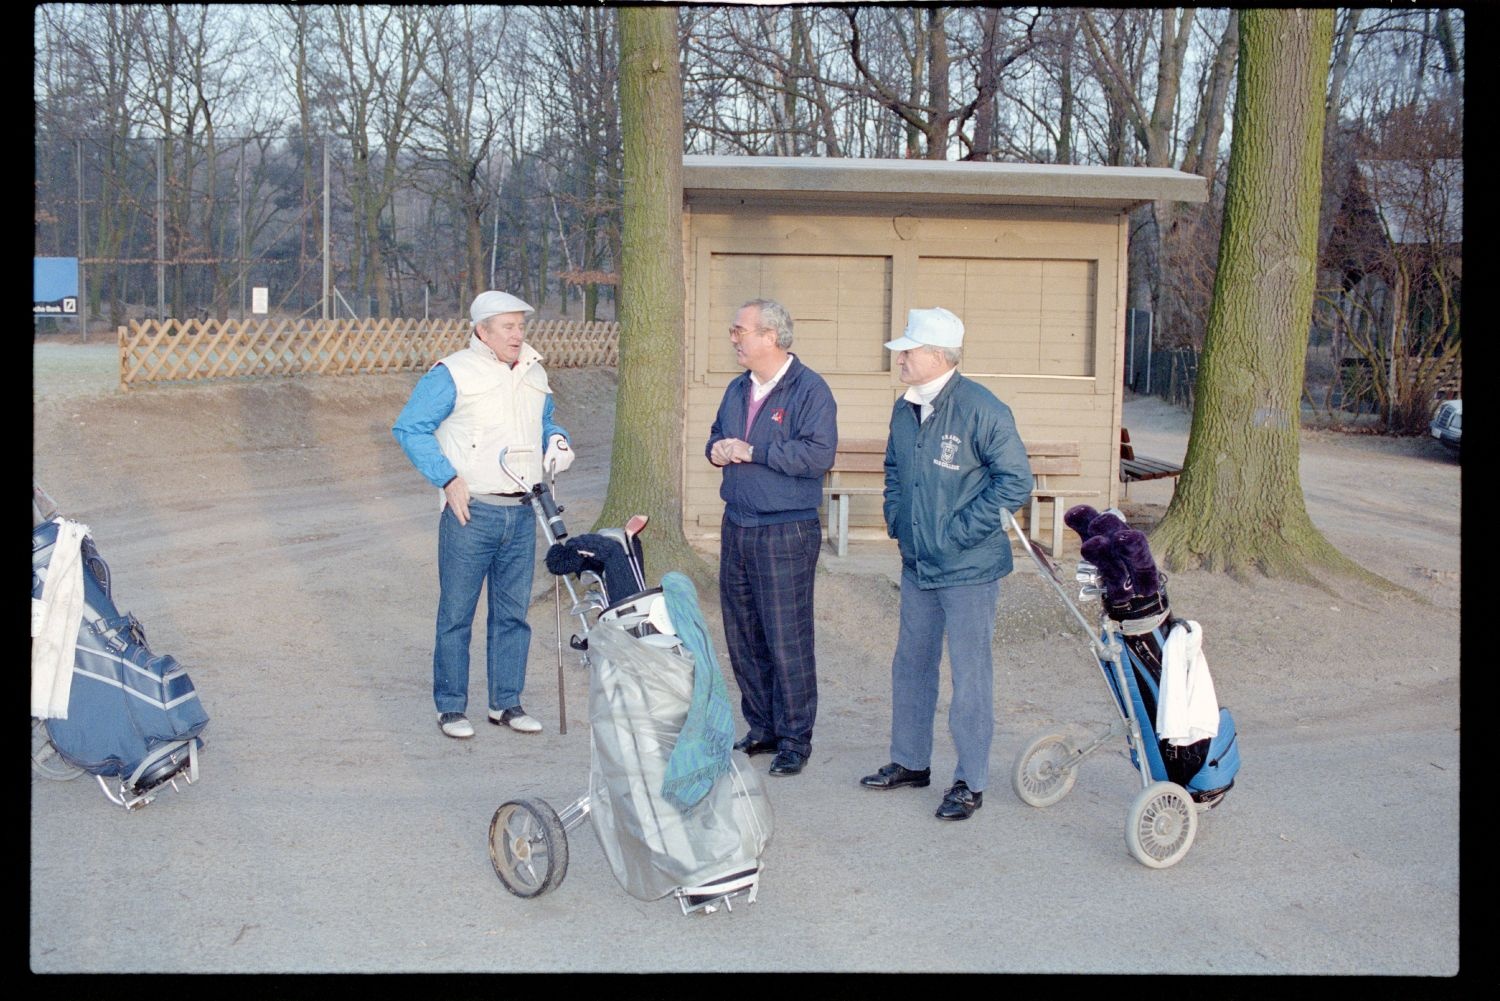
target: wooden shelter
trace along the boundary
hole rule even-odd
[[[702,451],[725,387],[739,372],[726,332],[739,305],[758,296],[783,302],[795,320],[793,352],[827,379],[838,401],[840,438],[885,437],[893,401],[905,391],[883,344],[901,333],[910,308],[942,306],[957,314],[967,326],[960,372],[985,384],[1012,408],[1024,441],[1077,442],[1082,471],[1069,488],[1095,492],[1089,502],[1104,507],[1117,499],[1129,210],[1147,201],[1206,201],[1206,179],[1171,169],[891,160],[686,155],[683,168],[686,328],[685,532],[691,537],[716,537],[721,520],[720,475]],[[849,514],[853,538],[885,538],[879,496],[856,497]]]

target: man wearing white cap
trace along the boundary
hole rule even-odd
[[[947,637],[953,689],[948,724],[958,758],[953,782],[935,815],[942,820],[967,820],[982,804],[994,727],[992,642],[1001,580],[1013,567],[1002,511],[1014,512],[1029,500],[1032,482],[1028,458],[1009,408],[987,389],[957,372],[964,332],[962,320],[944,308],[911,309],[903,336],[888,343],[908,390],[894,405],[885,460],[884,514],[889,534],[898,541],[903,566],[898,640],[892,666],[893,692],[891,762],[860,780],[865,787],[884,790],[930,785],[930,764],[943,639]]]
[[[523,733],[537,733],[542,726],[520,706],[531,630],[526,619],[534,571],[536,521],[516,483],[502,472],[497,457],[506,448],[508,465],[529,483],[541,482],[547,472],[566,470],[574,460],[566,431],[552,422],[553,400],[540,355],[524,341],[525,318],[534,308],[511,294],[494,290],[481,293],[471,304],[472,335],[468,347],[440,360],[421,378],[394,425],[392,433],[418,471],[442,493],[438,533],[439,596],[434,657],[434,698],[442,733],[459,739],[474,736],[467,716],[470,635],[481,587],[487,584],[488,600],[486,665],[490,722]]]

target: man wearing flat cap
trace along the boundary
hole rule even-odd
[[[947,309],[911,309],[903,336],[884,345],[894,353],[901,381],[910,387],[893,408],[885,460],[884,514],[889,535],[897,539],[902,560],[899,632],[892,667],[893,700],[890,763],[860,780],[864,787],[881,790],[928,786],[943,639],[947,637],[953,689],[948,724],[958,757],[953,781],[935,814],[942,820],[966,820],[982,805],[994,726],[992,643],[1001,579],[1012,570],[1011,547],[1002,516],[1028,502],[1032,484],[1029,462],[1009,408],[987,389],[957,372],[964,332],[963,322]]]
[[[501,450],[507,449],[506,463],[529,484],[539,483],[547,473],[565,471],[574,460],[566,431],[553,422],[553,400],[540,354],[524,341],[525,320],[534,308],[509,293],[491,290],[481,294],[471,304],[472,333],[468,347],[440,360],[420,380],[391,430],[417,471],[441,491],[438,542],[439,595],[433,668],[433,693],[441,731],[454,739],[474,736],[467,715],[470,636],[482,586],[488,593],[486,658],[489,722],[523,733],[538,733],[542,726],[521,707],[530,635],[527,619],[535,562],[535,519],[518,485],[502,471],[498,461]]]

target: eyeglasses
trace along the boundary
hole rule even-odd
[[[765,331],[769,329],[765,327],[747,328],[736,325],[730,327],[728,332],[731,340],[739,340],[744,338],[747,334]]]

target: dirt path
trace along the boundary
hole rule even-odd
[[[1120,828],[1136,782],[1119,745],[1084,766],[1071,797],[1046,811],[1026,808],[1007,789],[1011,758],[1039,731],[1103,727],[1111,713],[1103,683],[1057,599],[1024,569],[1005,582],[997,641],[997,725],[991,791],[974,822],[943,826],[930,818],[941,790],[871,795],[854,780],[887,759],[890,657],[895,635],[895,552],[888,543],[855,543],[844,560],[825,554],[818,585],[820,715],[813,762],[797,780],[769,780],[777,824],[758,903],[687,922],[670,902],[635,902],[616,885],[591,834],[575,830],[566,885],[535,902],[510,897],[490,872],[484,829],[501,800],[535,794],[561,807],[582,792],[588,765],[584,670],[568,656],[569,734],[559,735],[551,585],[539,577],[526,705],[547,727],[533,739],[493,729],[461,744],[438,735],[429,702],[436,496],[409,467],[388,431],[416,376],[262,381],[115,392],[108,346],[48,344],[34,350],[34,475],[70,516],[91,526],[123,605],[146,624],[153,646],[188,665],[211,717],[200,784],[127,816],[87,782],[32,782],[30,959],[33,970],[314,971],[800,969],[1448,974],[1458,969],[1459,467],[1435,443],[1304,435],[1303,482],[1313,520],[1348,554],[1430,601],[1188,573],[1172,577],[1173,607],[1204,625],[1217,689],[1240,723],[1246,766],[1224,806],[1204,816],[1192,854],[1172,870],[1150,872],[1126,855]],[[613,417],[613,371],[553,372],[560,420],[573,431],[580,461],[558,484],[572,527],[591,525],[604,495]],[[1140,452],[1180,459],[1188,417],[1152,400],[1130,401],[1124,417]],[[1133,915],[1194,914],[1193,936],[1120,934]],[[954,764],[940,705],[934,768],[945,781]],[[1166,504],[1169,483],[1132,486],[1133,504]],[[895,930],[909,943],[898,957],[876,946]],[[703,610],[720,637],[717,608]]]

